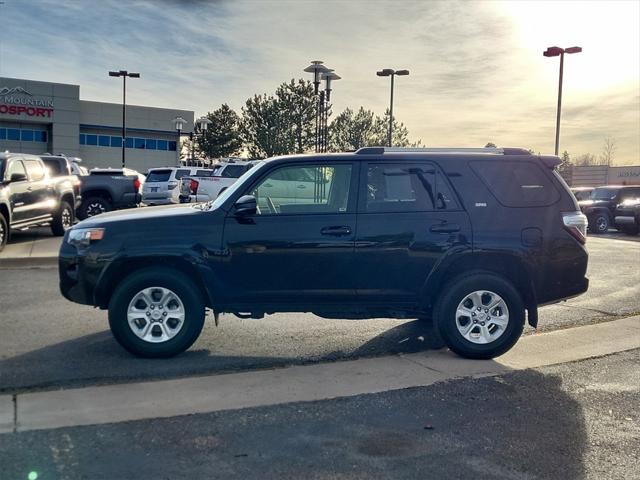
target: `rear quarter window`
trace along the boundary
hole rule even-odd
[[[164,182],[169,181],[172,171],[170,170],[150,170],[147,178],[147,182]]]
[[[551,205],[559,200],[560,194],[552,181],[536,163],[529,161],[470,161],[471,168],[487,187],[500,204],[509,207],[539,207]]]

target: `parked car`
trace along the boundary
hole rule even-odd
[[[571,190],[575,197],[578,201],[587,200],[590,198],[591,193],[594,189],[596,187],[572,187]]]
[[[148,205],[161,205],[166,204],[179,203],[179,195],[180,189],[178,187],[180,180],[184,177],[192,176],[199,177],[213,175],[214,169],[209,169],[198,167],[167,167],[150,169],[147,173],[146,179],[142,194],[142,202]]]
[[[617,205],[630,198],[640,197],[640,186],[624,186],[610,185],[595,188],[591,193],[589,200],[586,200],[578,202],[582,212],[587,216],[589,231],[595,234],[606,233],[610,227],[614,225],[614,213]]]
[[[141,201],[140,190],[145,181],[145,176],[134,170],[126,169],[92,169],[89,175],[80,177],[81,185],[82,202],[77,211],[78,218],[83,220],[89,217],[113,210],[136,207]]]
[[[239,178],[252,168],[256,162],[250,161],[219,164],[213,171],[212,175],[199,175],[183,177],[180,184],[179,199],[179,203],[198,202],[206,202],[214,199],[234,183]]]
[[[10,238],[12,231],[37,226],[49,224],[54,235],[62,236],[73,224],[74,186],[68,177],[60,178],[51,178],[45,165],[40,157],[28,154],[4,152],[0,154],[0,250],[2,250]]]
[[[629,235],[637,235],[640,231],[640,195],[639,197],[625,200],[616,207],[614,220],[616,229],[617,229]]]
[[[55,182],[59,184],[59,189],[66,192],[72,192],[74,199],[72,206],[72,213],[75,218],[75,210],[80,206],[82,199],[80,189],[81,181],[74,172],[74,162],[65,156],[61,155],[50,155],[44,154],[39,155],[48,171],[49,175]]]
[[[377,147],[360,149],[354,153],[279,157],[261,162],[212,202],[109,213],[92,218],[70,229],[60,249],[59,264],[61,294],[72,301],[108,310],[110,327],[117,341],[130,352],[145,357],[168,357],[184,351],[197,339],[203,327],[205,308],[256,318],[275,312],[312,312],[324,318],[365,318],[384,317],[433,319],[449,348],[469,358],[492,358],[509,350],[520,338],[526,319],[534,328],[538,323],[537,306],[579,295],[587,290],[586,220],[569,189],[554,169],[561,161],[555,156],[536,156],[523,149],[390,149]],[[310,176],[315,179],[313,196],[301,201],[297,195],[273,199],[267,184]]]

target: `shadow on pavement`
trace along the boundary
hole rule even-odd
[[[0,359],[0,392],[11,392],[34,388],[39,389],[63,386],[71,386],[171,378],[193,375],[278,367],[293,365],[413,352],[442,348],[441,340],[434,332],[430,322],[416,320],[406,322],[379,335],[352,351],[336,351],[315,357],[303,353],[296,357],[252,355],[250,347],[241,355],[220,355],[205,349],[192,349],[172,359],[145,359],[134,357],[119,346],[108,330],[72,339],[9,358]],[[268,333],[261,340],[268,343]]]
[[[9,478],[24,478],[32,468],[44,478],[54,478],[61,467],[69,478],[117,478],[121,479],[190,478],[250,479],[257,478],[300,479],[348,478],[447,479],[515,479],[552,478],[580,479],[585,477],[584,461],[588,440],[583,410],[579,402],[563,388],[562,377],[531,370],[505,374],[501,377],[456,380],[423,387],[338,399],[116,424],[61,429],[0,436],[0,459]]]

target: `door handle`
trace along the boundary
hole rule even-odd
[[[323,227],[320,232],[322,235],[337,236],[342,236],[351,234],[351,228],[348,226],[331,226],[329,227]]]
[[[273,185],[269,183],[265,183],[264,186],[265,187],[272,187]]]
[[[304,185],[298,185],[297,188],[300,189],[306,189],[306,186]]]
[[[450,224],[445,222],[440,224],[432,225],[429,229],[430,232],[435,233],[453,233],[458,232],[462,229],[459,225],[455,224]]]

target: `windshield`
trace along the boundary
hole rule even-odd
[[[590,196],[591,200],[609,200],[614,199],[619,189],[604,188],[597,188],[592,191]]]
[[[235,182],[220,194],[216,199],[205,204],[202,208],[209,210],[213,210],[218,208],[231,196],[237,191],[243,188],[246,183],[256,174],[259,174],[259,170],[263,168],[266,163],[265,161],[260,161],[252,168],[244,174]]]

